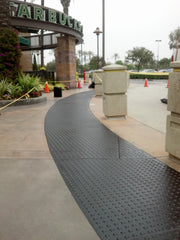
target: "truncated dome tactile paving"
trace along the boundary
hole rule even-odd
[[[92,91],[82,93],[73,95],[57,102],[49,111],[46,116],[45,123],[45,131],[50,151],[59,170],[76,201],[99,236],[103,240],[180,240],[180,174],[146,153],[114,134],[97,120],[89,110],[89,102],[95,92]]]

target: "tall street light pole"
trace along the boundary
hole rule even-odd
[[[97,27],[95,31],[92,33],[95,33],[97,36],[97,69],[99,69],[99,37],[100,33],[102,33],[102,31],[100,31],[99,27]]]
[[[42,46],[41,51],[41,67],[44,67],[44,56],[43,43],[43,39],[44,41],[43,36],[44,32],[42,28],[41,30],[41,38],[40,36],[41,42],[41,48]],[[44,0],[41,0],[41,6],[44,6]]]
[[[163,40],[156,40],[157,44],[158,44],[157,51],[157,70],[159,70],[159,43]]]
[[[102,66],[105,66],[105,0],[102,0]]]

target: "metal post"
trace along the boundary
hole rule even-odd
[[[105,0],[102,0],[102,35],[103,33],[102,38],[102,66],[105,66]]]
[[[157,44],[158,42],[157,55],[157,72],[159,69],[159,43],[163,40],[156,40]]]
[[[40,40],[41,38],[40,42],[41,40],[41,48],[42,46],[41,51],[41,67],[44,67],[44,57],[43,44],[43,36],[44,32],[42,28],[41,30],[41,35]],[[41,0],[41,5],[44,6],[44,0]]]
[[[95,33],[97,36],[97,69],[99,69],[99,34],[103,32],[101,31],[100,30],[98,26],[95,31],[92,33]]]

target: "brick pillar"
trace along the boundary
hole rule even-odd
[[[9,24],[9,0],[0,0],[0,27],[7,27]]]
[[[57,47],[55,52],[56,60],[56,70],[57,80],[61,82],[62,83],[64,82],[65,85],[70,88],[75,88],[76,86],[76,66],[75,47],[75,38],[68,36],[61,36],[63,37],[58,37],[57,42]]]

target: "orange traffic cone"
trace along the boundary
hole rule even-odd
[[[81,88],[81,84],[79,79],[78,84],[78,88]]]
[[[44,89],[45,93],[49,93],[49,89],[47,81],[45,84],[45,88]]]
[[[169,86],[169,80],[168,78],[167,87],[168,89]]]
[[[145,80],[144,87],[148,87],[148,82],[147,77]]]

